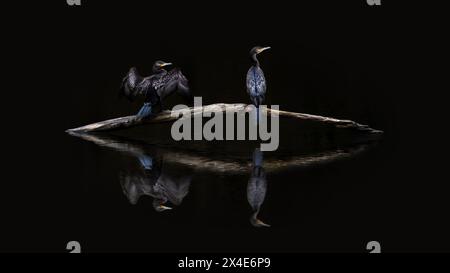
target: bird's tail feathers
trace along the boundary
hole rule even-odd
[[[259,106],[256,106],[256,121],[258,125],[259,123],[259,117],[260,111]]]
[[[255,105],[256,119],[255,117],[256,124],[259,124],[260,106],[259,100],[258,97],[254,97],[252,100],[253,102],[254,107]]]

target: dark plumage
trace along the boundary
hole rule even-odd
[[[253,156],[252,169],[251,176],[248,182],[247,189],[247,199],[253,211],[250,220],[251,224],[256,227],[271,227],[267,224],[258,219],[258,215],[261,207],[264,202],[267,190],[267,184],[266,175],[265,171],[263,167],[263,153],[259,149],[255,149]]]
[[[248,71],[246,81],[247,91],[253,104],[258,108],[263,102],[265,97],[266,91],[266,82],[263,71],[260,67],[259,60],[258,62],[257,55],[260,53],[271,48],[269,47],[260,47],[258,46],[253,48],[250,52],[251,59],[253,64]]]
[[[163,162],[162,158],[154,157],[148,154],[137,152],[135,156],[139,159],[143,172],[133,174],[128,172],[119,174],[123,192],[130,202],[132,204],[137,204],[140,197],[145,195],[153,197],[153,205],[155,210],[159,212],[167,210],[172,208],[165,205],[169,202],[177,206],[179,206],[188,193],[192,177],[190,174],[179,176],[172,175],[163,168]]]
[[[120,95],[127,97],[131,102],[140,95],[144,96],[144,105],[137,114],[140,117],[147,117],[154,113],[156,106],[159,106],[159,111],[162,111],[162,101],[167,97],[175,92],[184,98],[187,102],[191,102],[193,98],[189,88],[188,81],[179,69],[175,68],[169,71],[165,71],[164,67],[172,64],[161,61],[156,61],[153,66],[153,74],[147,77],[143,77],[140,75],[135,67],[131,68],[127,75],[124,78],[120,90]]]

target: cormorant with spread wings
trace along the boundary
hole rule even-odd
[[[182,73],[179,69],[175,68],[169,71],[168,71],[163,68],[172,64],[161,61],[156,61],[153,66],[153,74],[147,77],[143,77],[140,75],[135,67],[131,68],[127,75],[124,78],[120,90],[120,95],[127,97],[131,102],[140,95],[144,95],[144,105],[137,114],[138,117],[143,118],[150,117],[154,113],[159,112],[163,110],[162,101],[167,97],[175,92],[184,98],[188,103],[192,103],[193,97],[190,91],[187,78]],[[160,109],[156,109],[158,105]]]

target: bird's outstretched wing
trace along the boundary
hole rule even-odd
[[[166,97],[174,93],[175,92],[185,99],[186,101],[191,102],[193,98],[192,94],[190,90],[187,78],[183,74],[180,69],[174,68],[168,72],[160,78],[153,81],[153,86],[157,91],[158,96],[162,101]]]
[[[266,83],[264,75],[262,69],[256,66],[252,66],[249,70],[247,74],[246,84],[248,93],[252,99],[255,98],[259,98],[263,101],[266,91]]]
[[[190,184],[192,179],[192,175],[174,176],[167,173],[163,173],[159,179],[158,182],[164,187],[165,191],[165,195],[169,201],[173,204],[177,206],[181,204],[183,199],[185,198],[189,191]]]
[[[133,175],[129,173],[120,173],[119,178],[122,188],[123,193],[127,197],[131,204],[136,204],[142,195],[147,195],[151,190],[151,184],[149,184],[147,180],[140,176]]]
[[[120,90],[119,96],[124,96],[130,100],[131,101],[132,101],[140,94],[142,94],[145,89],[145,86],[149,84],[149,80],[148,80],[140,75],[135,67],[132,67],[124,78],[123,78]]]

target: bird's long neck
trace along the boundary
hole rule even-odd
[[[254,66],[255,66],[259,67],[260,63],[259,65],[259,60],[257,58],[257,54],[252,54],[251,58]]]
[[[162,73],[166,72],[166,70],[162,68],[156,68],[158,69],[154,69],[153,72],[155,74],[164,74]]]

